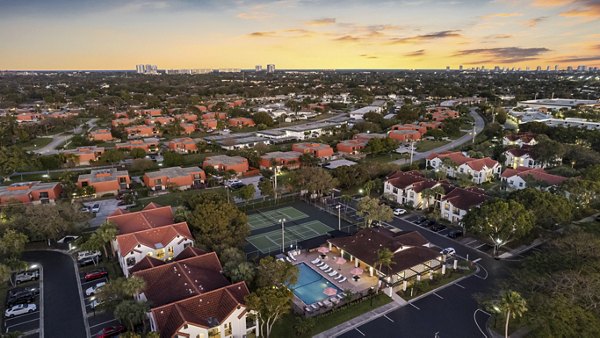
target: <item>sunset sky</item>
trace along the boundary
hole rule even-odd
[[[138,63],[156,64],[160,68],[252,68],[257,64],[275,63],[278,69],[365,69],[432,68],[486,66],[535,67],[579,65],[600,66],[600,0],[450,0],[444,1],[422,0],[285,0],[279,1],[257,0],[139,0],[0,0],[0,69],[91,69],[134,69]]]

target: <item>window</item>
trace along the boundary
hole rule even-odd
[[[412,190],[410,193],[410,198],[414,198],[414,193]]]
[[[126,259],[126,263],[128,267],[130,267],[136,264],[136,258],[134,257],[130,257]]]
[[[519,182],[519,187],[523,187],[523,182]]]
[[[184,243],[184,249],[192,246],[192,242],[186,242],[188,243]]]
[[[221,336],[220,332],[220,328],[218,327],[214,327],[216,328],[209,329],[208,333],[208,337],[211,338],[220,338]]]
[[[168,248],[168,254],[171,258],[174,254],[174,249],[172,246]]]
[[[224,324],[224,335],[227,336],[231,336],[232,334],[232,327],[231,322],[229,322]]]
[[[394,194],[397,194],[398,193],[398,189],[397,188],[393,188],[393,190],[392,190]]]
[[[161,259],[163,259],[165,255],[165,250],[163,249],[158,249],[160,250],[156,250],[156,258]]]

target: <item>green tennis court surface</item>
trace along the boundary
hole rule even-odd
[[[332,228],[317,220],[313,220],[297,225],[285,227],[285,246],[288,247],[302,241],[323,235],[333,230]],[[281,229],[277,229],[266,233],[248,237],[247,240],[250,243],[263,253],[268,253],[281,249],[282,235]]]
[[[287,223],[289,221],[293,221],[309,217],[308,215],[300,211],[293,207],[287,206],[289,207],[285,207],[268,211],[255,213],[248,216],[248,223],[251,230],[255,230],[275,225],[280,223],[279,219],[285,219]]]

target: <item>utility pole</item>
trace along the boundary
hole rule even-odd
[[[336,208],[337,208],[338,212],[338,230],[341,231],[341,206],[339,203]]]
[[[476,125],[474,122],[473,126],[472,137],[472,141],[473,145],[475,143],[476,131]]]
[[[279,219],[280,223],[281,221],[282,238],[282,253],[284,253],[285,249],[285,241],[284,226],[285,218]]]
[[[495,107],[492,107],[492,123],[496,122],[495,121]]]
[[[414,146],[414,139],[411,143],[410,159],[410,165],[414,164],[413,163]]]

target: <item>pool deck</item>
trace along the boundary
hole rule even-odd
[[[340,283],[311,263],[317,257],[321,260],[321,254],[315,251],[316,252],[303,252],[299,255],[295,255],[296,261],[292,261],[294,265],[304,263],[310,267],[324,278],[344,291],[349,291],[353,294],[365,294],[368,290],[370,288],[375,286],[377,282],[377,277],[370,277],[367,271],[363,273],[358,281],[356,281],[351,277],[353,276],[350,272],[354,267],[354,262],[347,262],[338,266],[335,262],[335,259],[339,257],[334,254],[336,253],[330,253],[322,260],[348,279],[344,282]],[[310,304],[304,304],[298,297],[294,297],[294,304],[298,306],[301,309]]]

